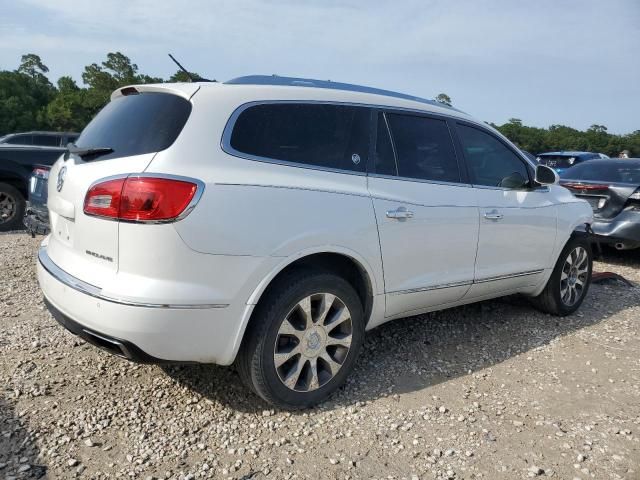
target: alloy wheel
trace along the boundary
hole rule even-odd
[[[578,246],[570,252],[566,259],[562,269],[560,280],[560,293],[561,301],[568,307],[575,305],[581,298],[584,293],[587,284],[589,272],[589,258],[586,250],[583,246]]]
[[[351,346],[353,329],[350,311],[339,297],[328,293],[317,293],[306,297],[299,301],[283,320],[277,333],[274,350],[274,363],[279,378],[286,387],[297,392],[306,392],[316,390],[329,382],[338,373],[349,353]]]
[[[17,209],[17,203],[15,198],[9,194],[5,192],[0,192],[0,224],[8,222],[12,220],[16,213]]]

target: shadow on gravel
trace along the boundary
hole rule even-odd
[[[620,286],[625,292],[615,296],[615,302],[611,300],[609,289],[595,284],[577,314],[562,318],[546,315],[534,310],[525,298],[513,296],[389,322],[369,332],[356,369],[345,386],[328,401],[316,408],[324,410],[348,406],[360,401],[368,401],[391,394],[415,392],[454,378],[485,369],[515,356],[548,344],[558,338],[578,330],[598,323],[619,311],[640,303],[640,296],[636,289]],[[258,412],[271,407],[241,385],[239,378],[232,368],[199,365],[193,366],[165,367],[165,372],[181,384],[211,399],[243,412]]]
[[[599,261],[630,268],[640,268],[640,249],[628,250],[617,250],[611,247],[603,246],[602,249],[602,254],[600,258],[596,258],[596,261]],[[598,271],[598,266],[596,265],[593,270]]]
[[[45,478],[47,471],[47,467],[38,463],[39,451],[28,431],[22,423],[14,408],[4,396],[0,396],[0,478],[31,479]]]

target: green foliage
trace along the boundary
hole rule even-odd
[[[625,135],[608,134],[606,126],[594,124],[584,132],[573,128],[561,125],[551,125],[548,129],[527,126],[523,125],[521,119],[511,118],[508,122],[502,125],[491,125],[521,148],[535,154],[550,151],[572,150],[604,153],[615,158],[623,150],[628,149],[632,156],[640,156],[640,131]]]
[[[162,83],[162,79],[139,73],[137,65],[121,52],[108,53],[105,61],[85,66],[82,76],[84,86],[79,86],[70,76],[62,76],[54,87],[45,75],[50,71],[38,55],[31,53],[22,56],[19,67],[14,71],[0,71],[0,134],[39,129],[80,131],[108,101],[112,92],[125,85],[147,83]],[[616,135],[608,133],[606,126],[594,124],[584,132],[562,125],[552,125],[547,129],[525,126],[520,119],[512,118],[501,126],[491,124],[523,149],[535,154],[547,151],[562,150],[579,150],[601,152],[615,157],[623,150],[629,150],[631,155],[640,157],[640,129],[626,135]],[[188,75],[178,70],[167,80],[171,82],[190,82]],[[451,98],[444,92],[434,97],[437,102],[451,106]],[[192,73],[193,77],[200,78],[197,73]]]

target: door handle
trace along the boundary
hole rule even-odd
[[[411,218],[415,215],[414,214],[413,212],[408,210],[404,207],[399,207],[395,210],[390,210],[386,212],[386,216],[389,218],[398,219],[402,219]]]
[[[484,218],[488,219],[489,220],[499,220],[503,218],[503,214],[499,213],[498,210],[494,209],[492,210],[484,213]]]

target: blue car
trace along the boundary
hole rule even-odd
[[[536,158],[537,162],[545,165],[554,169],[556,172],[561,173],[572,166],[585,161],[598,159],[609,158],[607,155],[600,153],[573,151],[562,151],[558,152],[551,152],[539,154]]]

